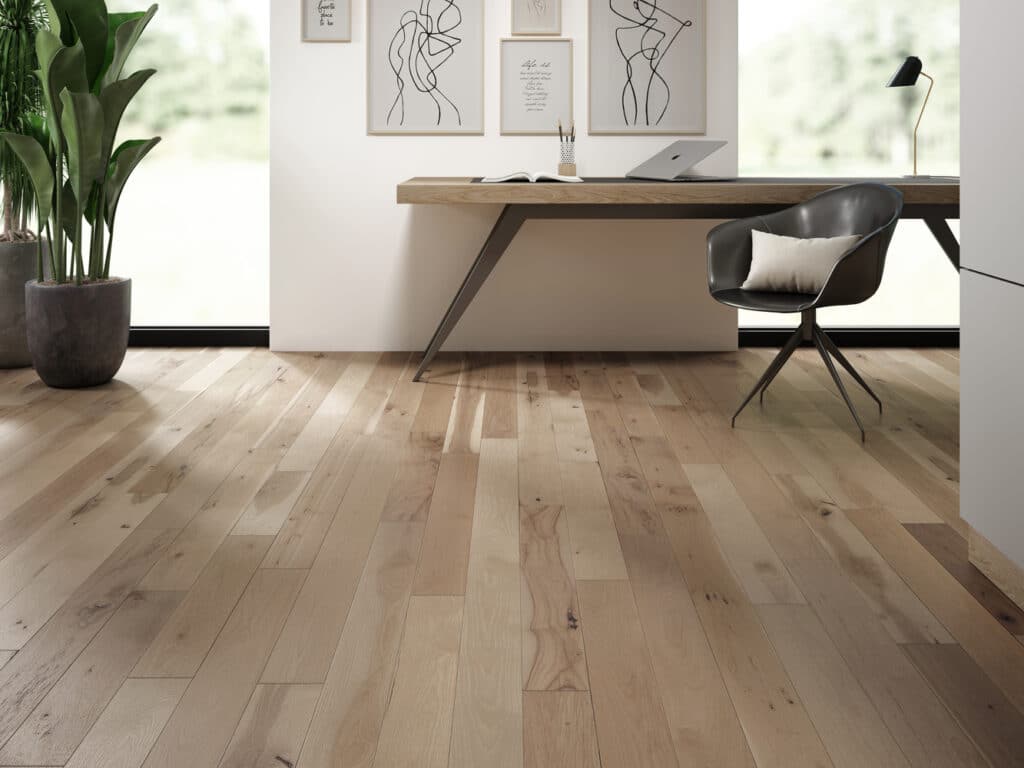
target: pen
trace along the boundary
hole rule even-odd
[[[560,142],[564,143],[565,139],[563,131],[563,129],[561,121],[559,119],[558,123],[558,127],[560,139]]]

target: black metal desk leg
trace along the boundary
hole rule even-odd
[[[511,205],[504,208],[447,312],[435,332],[425,352],[420,366],[413,381],[420,381],[422,376],[428,369],[433,359],[472,301],[516,235],[526,219],[524,213]]]
[[[960,245],[944,218],[939,218],[925,217],[925,222],[953,265],[955,269],[960,270]]]

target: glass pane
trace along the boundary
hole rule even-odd
[[[740,174],[748,176],[855,176],[898,177],[913,172],[912,131],[926,94],[928,81],[922,78],[916,87],[886,89],[885,84],[907,55],[917,55],[936,82],[919,134],[919,173],[933,175],[959,175],[959,0],[931,0],[925,9],[919,0],[802,0],[739,0],[740,40],[739,129]],[[959,277],[922,222],[902,222],[890,250],[883,286],[873,299],[859,306],[822,310],[821,323],[834,326],[959,326]],[[741,312],[742,327],[796,325],[781,315]],[[950,222],[958,235],[958,222]]]
[[[121,126],[120,140],[160,135],[164,139],[130,180],[119,210],[114,246],[112,273],[133,278],[133,326],[174,325],[267,325],[269,320],[269,120],[269,15],[267,3],[248,0],[176,0],[163,4],[129,61],[129,70],[155,67],[159,73],[143,88]],[[111,11],[133,11],[145,7],[137,0],[107,0]]]

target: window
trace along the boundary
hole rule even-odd
[[[133,326],[269,325],[269,150],[268,127],[269,95],[269,16],[266,4],[242,0],[177,0],[162,5],[132,56],[129,68],[155,67],[159,72],[143,89],[122,123],[120,140],[160,135],[164,139],[130,180],[121,204],[114,244],[112,272],[133,278]],[[143,9],[147,5],[136,0],[108,0],[111,12]]]
[[[915,88],[887,89],[883,87],[907,55],[921,56],[925,71],[937,80],[919,137],[919,173],[934,175],[959,175],[959,0],[849,0],[775,0],[740,0],[739,50],[740,174],[748,176],[860,176],[897,177],[912,173],[912,130],[928,87],[925,79]],[[823,310],[820,320],[826,326],[894,327],[959,326],[959,277],[922,221],[901,222],[892,245],[881,290],[871,301],[859,306]],[[783,316],[742,311],[739,324],[744,327],[783,325]],[[950,222],[955,233],[959,234],[959,222]]]

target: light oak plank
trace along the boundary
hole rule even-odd
[[[1024,766],[1024,717],[959,645],[907,645],[902,648],[988,759],[993,766]]]
[[[415,595],[465,595],[478,471],[478,457],[473,454],[443,454],[440,460],[438,474],[427,520],[421,554],[413,590]]]
[[[132,592],[120,607],[0,751],[0,765],[62,765],[67,762],[122,684],[133,666],[184,595],[174,592]]]
[[[381,730],[373,768],[446,768],[448,762],[463,611],[463,598],[415,596],[410,599],[394,686]]]
[[[595,728],[593,710],[589,692],[523,692],[524,745],[524,768],[601,768],[601,763]]]
[[[189,681],[172,679],[148,680],[127,679],[122,685],[80,745],[67,763],[67,768],[139,768],[184,693]]]
[[[931,689],[876,618],[860,592],[851,584],[835,563],[822,560],[791,563],[791,571],[839,652],[869,697],[904,754],[915,768],[931,766],[985,766],[986,762]]]
[[[382,520],[394,521],[426,522],[441,460],[444,441],[443,435],[414,434],[408,436],[405,442],[403,453],[389,496],[382,514]]]
[[[292,570],[260,570],[252,580],[145,761],[145,768],[179,768],[184,765],[215,765],[224,752],[255,688],[260,672],[283,625],[288,609],[298,593],[304,573]]]
[[[276,536],[309,482],[312,472],[287,472],[275,471],[266,481],[238,520],[231,532],[235,535]]]
[[[359,469],[333,520],[278,642],[263,673],[262,683],[321,683],[325,680],[368,554],[396,471],[402,446],[394,441],[372,437]]]
[[[138,661],[132,673],[133,677],[192,677],[197,671],[252,577],[271,542],[268,537],[251,537],[229,536],[217,551],[192,588]]]
[[[321,690],[320,685],[257,685],[218,768],[277,768],[295,765]]]
[[[514,356],[506,354],[491,355],[487,379],[487,395],[485,399],[481,434],[481,438],[506,439],[515,438],[517,433],[516,363]]]
[[[584,462],[561,462],[559,466],[562,482],[566,519],[572,550],[574,572],[579,579],[597,580],[624,579],[628,577],[600,468],[596,463]]]
[[[887,766],[910,766],[869,699],[833,644],[811,608],[806,606],[764,605],[758,609],[769,636],[831,757],[837,767],[859,768],[868,765],[880,768]]]
[[[422,523],[384,523],[380,525],[346,624],[340,638],[300,756],[299,764],[307,768],[331,768],[342,765],[353,768],[372,765],[392,686],[423,527]]]
[[[461,374],[450,416],[450,420],[446,428],[445,453],[470,453],[479,454],[482,436],[487,384],[487,369],[482,354],[472,354],[467,356],[465,366]]]
[[[656,681],[629,584],[623,581],[580,581],[578,585],[586,644],[597,737],[604,768],[656,766],[662,768],[678,765]]]
[[[453,722],[452,742],[449,765],[453,768],[475,768],[484,764],[495,768],[521,768],[523,764],[522,717],[522,656],[520,598],[519,523],[517,461],[518,449],[515,440],[483,440],[481,447],[465,604],[465,612]]]

